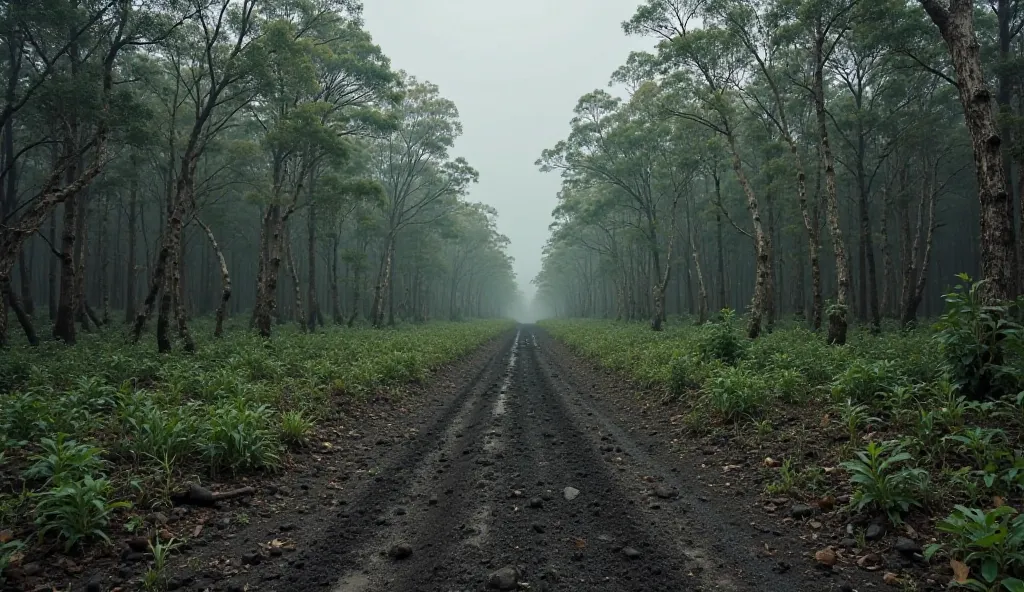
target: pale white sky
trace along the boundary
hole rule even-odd
[[[639,0],[364,0],[366,28],[392,61],[394,67],[439,85],[442,94],[457,103],[465,131],[453,154],[465,157],[480,173],[480,183],[473,188],[470,199],[487,203],[499,209],[499,229],[511,239],[510,254],[514,256],[520,287],[528,297],[534,293],[530,282],[540,269],[541,253],[560,183],[557,173],[541,174],[533,164],[542,151],[566,136],[576,99],[595,88],[605,87],[612,72],[625,61],[630,51],[652,47],[652,40],[625,36],[619,24],[633,14]]]

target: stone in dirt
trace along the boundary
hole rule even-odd
[[[528,507],[531,508],[538,509],[543,507],[543,500],[539,497],[534,497],[529,500]]]
[[[639,559],[641,555],[640,551],[632,547],[623,547],[623,553],[627,558],[632,560]]]
[[[922,549],[920,545],[911,539],[904,537],[899,537],[894,545],[894,549],[898,552],[905,555],[910,555],[922,553]]]
[[[877,540],[883,537],[885,533],[885,528],[882,524],[874,523],[869,526],[865,534],[865,538],[872,541]]]
[[[565,488],[563,492],[564,496],[566,500],[571,501],[575,499],[580,494],[579,490],[575,488],[570,486]]]
[[[413,549],[409,544],[405,543],[395,544],[389,551],[388,554],[392,559],[399,560],[403,560],[409,557],[413,554]]]
[[[660,485],[655,488],[654,492],[657,497],[663,499],[672,499],[678,496],[678,491],[673,488],[664,485]]]
[[[814,507],[804,504],[796,504],[792,506],[790,514],[792,518],[797,519],[807,518],[815,514],[816,511]]]
[[[517,568],[511,566],[507,566],[496,571],[489,575],[488,586],[490,589],[503,590],[513,590],[517,587],[520,574]]]
[[[834,566],[837,560],[837,556],[834,550],[830,548],[826,548],[820,550],[815,553],[815,559],[820,565],[828,567]]]
[[[531,528],[536,532],[541,534],[545,532],[545,526],[539,523],[532,523]]]

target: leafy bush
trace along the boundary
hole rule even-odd
[[[920,491],[928,473],[922,469],[901,467],[913,457],[896,444],[871,442],[864,451],[856,451],[857,459],[841,464],[851,475],[851,481],[855,487],[855,492],[851,502],[857,510],[874,509],[885,513],[893,524],[901,524],[902,515],[909,511],[911,507],[920,506]]]
[[[769,388],[763,377],[741,368],[725,366],[712,376],[706,385],[707,391],[705,399],[712,410],[728,421],[736,421],[744,417],[753,417],[760,413],[768,401]]]
[[[975,569],[980,578],[959,578],[958,583],[970,589],[983,591],[1004,589],[1010,592],[1019,592],[1024,589],[1024,582],[1017,578],[1024,576],[1024,514],[1020,514],[1010,506],[1002,506],[989,511],[957,505],[953,513],[938,523],[937,528],[951,536],[952,540],[946,547],[954,560],[962,561],[969,567]],[[925,555],[928,559],[945,546],[936,544],[925,549]]]
[[[940,344],[947,371],[955,385],[973,397],[998,397],[1018,391],[1023,377],[1019,368],[1010,363],[1018,359],[1024,349],[1024,337],[1021,326],[1013,322],[1009,305],[992,306],[983,304],[982,296],[985,280],[972,283],[967,275],[958,275],[963,283],[945,296],[946,309],[937,325],[938,331],[936,338]]]
[[[36,508],[36,523],[41,527],[40,534],[44,535],[56,531],[59,540],[64,540],[66,551],[88,539],[99,538],[109,543],[109,539],[105,531],[109,523],[111,515],[115,510],[131,506],[129,502],[111,502],[107,500],[111,489],[110,483],[104,479],[95,479],[87,475],[80,480],[67,482],[40,494],[40,500]]]
[[[122,446],[126,452],[138,458],[169,459],[182,458],[196,449],[199,430],[194,413],[194,407],[190,405],[162,408],[150,401],[146,392],[142,393],[123,402],[119,408],[119,414],[122,424]]]
[[[720,321],[710,322],[704,325],[696,344],[697,351],[704,360],[718,360],[726,364],[736,364],[745,354],[747,342],[733,326],[734,312],[727,309],[722,311],[722,317]]]
[[[894,363],[890,361],[873,361],[862,359],[856,359],[839,375],[832,381],[831,390],[834,400],[850,400],[860,403],[869,404],[881,397],[892,388],[899,385],[904,379],[898,375]]]
[[[276,467],[280,460],[280,445],[275,433],[270,428],[274,416],[268,405],[255,406],[244,399],[240,398],[213,406],[209,409],[203,446],[205,456],[211,468],[215,472],[226,470],[231,473],[259,469],[271,469]]]
[[[24,472],[27,479],[39,479],[58,485],[70,481],[74,481],[101,471],[107,463],[101,458],[102,450],[94,446],[67,439],[68,435],[60,432],[56,439],[42,438],[40,442],[42,453],[33,455],[29,458],[34,463]]]

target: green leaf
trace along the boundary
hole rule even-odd
[[[981,573],[984,580],[990,583],[995,582],[995,581],[999,574],[999,564],[993,559],[987,559],[982,565]]]

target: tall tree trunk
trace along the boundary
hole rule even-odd
[[[395,262],[397,244],[393,244],[390,259],[389,271],[386,301],[388,306],[388,327],[395,327],[395,296],[394,298],[396,271],[397,273]]]
[[[689,235],[690,246],[698,287],[698,322],[703,325],[708,319],[708,295],[700,262],[699,253],[692,226]]]
[[[730,133],[727,137],[731,152],[733,169],[746,196],[747,206],[753,223],[756,261],[755,266],[756,280],[747,335],[753,340],[761,334],[763,318],[769,314],[770,301],[773,297],[772,273],[772,251],[771,238],[765,233],[761,219],[758,200],[744,172],[734,136]]]
[[[272,319],[277,307],[277,287],[279,271],[282,260],[282,255],[280,247],[280,240],[282,229],[278,223],[280,216],[280,206],[275,204],[268,207],[263,223],[265,247],[260,249],[266,251],[266,261],[259,279],[257,289],[257,302],[255,312],[256,327],[261,336],[267,338],[271,337],[273,323]]]
[[[59,290],[58,283],[59,271],[61,260],[56,257],[48,257],[48,277],[47,281],[48,289],[48,311],[50,322],[56,321],[59,299]],[[50,212],[49,231],[49,245],[53,246],[57,244],[57,214],[56,209]]]
[[[137,259],[137,228],[138,206],[138,183],[137,160],[134,153],[132,154],[133,172],[130,181],[128,211],[128,241],[127,264],[125,284],[125,307],[126,311],[125,322],[130,324],[136,313],[136,297],[135,292],[138,270]]]
[[[88,190],[83,190],[77,200],[79,211],[76,218],[76,246],[75,263],[76,267],[74,284],[76,293],[75,299],[78,306],[76,317],[86,332],[91,331],[92,324],[99,327],[100,321],[98,317],[88,304],[88,293],[86,289],[86,273],[89,255],[88,217],[90,196]]]
[[[292,243],[289,230],[285,227],[282,238],[283,244],[284,255],[286,259],[286,263],[294,291],[294,304],[295,320],[305,332],[307,329],[306,320],[303,304],[302,291],[296,264],[293,256]]]
[[[109,204],[105,201],[103,204],[103,210],[101,216],[99,237],[100,243],[100,266],[99,289],[101,301],[101,315],[100,320],[103,326],[110,324],[110,300],[109,283],[110,241],[108,235],[107,228],[109,216]]]
[[[883,282],[881,306],[881,314],[890,315],[893,302],[893,281],[895,273],[888,233],[888,215],[890,207],[890,197],[888,183],[883,186],[883,200],[880,221],[881,229],[881,248],[883,260]]]
[[[331,235],[330,240],[331,247],[330,260],[330,295],[332,311],[332,319],[334,324],[339,325],[343,324],[343,315],[341,305],[338,264],[339,260],[339,239],[338,235]]]
[[[353,327],[360,314],[361,308],[360,298],[362,293],[361,287],[362,281],[361,282],[362,273],[361,266],[357,265],[353,271],[352,292],[351,296],[352,300],[352,311],[347,323],[348,327]]]
[[[79,306],[76,300],[77,294],[75,276],[76,269],[75,262],[75,252],[78,205],[79,196],[73,195],[64,202],[63,223],[61,237],[60,260],[60,288],[57,315],[53,328],[54,337],[69,345],[76,344],[76,334],[75,317]],[[74,165],[69,165],[67,174],[70,181],[75,175],[78,168]]]
[[[725,273],[723,231],[723,226],[721,214],[719,211],[716,215],[716,234],[718,285],[718,309],[722,310],[728,307],[727,292],[727,283]],[[720,180],[716,177],[715,179],[716,191],[720,191]]]
[[[996,69],[998,81],[996,99],[997,107],[1002,114],[999,131],[1001,138],[1003,165],[1007,197],[1007,213],[1011,226],[1010,232],[1013,233],[1014,207],[1014,190],[1012,178],[1013,147],[1013,110],[1011,100],[1013,94],[1014,78],[1012,71],[1013,58],[1010,53],[1014,34],[1020,35],[1020,30],[1013,32],[1014,19],[1022,16],[1018,12],[1024,8],[1020,3],[1012,0],[997,0],[995,10],[997,18],[999,45],[999,61]],[[1024,293],[1024,263],[1021,259],[1021,252],[1013,252],[1017,274],[1017,284],[1010,287],[1017,294]],[[1024,243],[1024,233],[1016,240],[1018,246]],[[1024,212],[1021,213],[1021,225],[1024,230]],[[1017,93],[1024,92],[1024,87],[1019,87]],[[1024,185],[1020,190],[1024,195]]]
[[[861,295],[861,309],[869,313],[873,331],[877,333],[880,329],[880,314],[876,264],[870,218],[869,195],[869,190],[864,163],[866,156],[866,150],[864,134],[862,130],[863,122],[858,118],[858,126],[859,132],[857,165],[858,201],[858,210],[860,225],[860,241],[862,246]]]
[[[824,32],[820,19],[816,22],[815,63],[813,81],[814,101],[820,139],[822,163],[825,171],[826,189],[826,208],[829,227],[835,255],[838,288],[836,302],[828,312],[829,323],[827,340],[829,344],[841,345],[845,344],[847,335],[848,297],[850,282],[850,275],[845,242],[840,224],[840,213],[837,192],[835,166],[827,129],[824,95],[823,71],[825,58],[824,53]]]
[[[917,311],[923,298],[933,241],[934,232],[936,225],[935,212],[938,190],[933,179],[928,182],[923,183],[923,190],[918,212],[918,233],[914,243],[911,268],[908,272],[906,278],[913,277],[914,271],[913,266],[917,264],[917,257],[921,240],[924,234],[924,252],[920,262],[920,267],[916,269],[916,280],[913,285],[906,288],[907,297],[904,303],[901,319],[901,323],[905,328],[916,322]],[[926,199],[928,204],[928,215],[926,223],[922,213]],[[926,167],[925,175],[929,174]]]
[[[161,246],[157,255],[149,288],[141,309],[136,316],[132,331],[133,342],[138,343],[148,317],[152,314],[158,296],[162,294],[160,301],[160,317],[157,324],[157,334],[158,352],[163,353],[169,352],[172,346],[169,336],[169,318],[172,298],[175,287],[174,278],[178,268],[176,257],[179,252],[186,208],[192,197],[192,181],[195,173],[196,159],[187,153],[183,158],[181,173],[178,177],[175,192],[178,197],[167,219],[165,231],[161,241]]]
[[[219,338],[223,336],[223,327],[227,312],[227,306],[232,294],[232,286],[231,279],[227,263],[224,254],[219,245],[210,227],[197,217],[196,221],[204,231],[216,256],[221,276],[222,287],[221,294],[215,316],[216,321],[215,326],[214,337]]]
[[[392,272],[392,260],[394,252],[394,244],[395,240],[393,233],[389,233],[385,240],[384,250],[378,274],[378,279],[374,289],[374,299],[371,308],[371,321],[374,327],[382,327],[384,320],[384,309],[389,291]]]
[[[316,331],[317,322],[319,314],[319,304],[317,298],[317,284],[316,273],[317,261],[316,257],[317,245],[316,241],[317,211],[316,204],[311,202],[309,206],[308,223],[307,231],[308,235],[308,285],[307,289],[308,303],[308,316],[306,322],[307,330],[312,333]],[[311,196],[312,194],[312,180],[311,182]]]
[[[24,331],[28,342],[32,346],[39,346],[39,340],[30,317],[21,305],[9,279],[7,280],[0,280],[0,298],[4,299],[8,308],[13,311]],[[7,309],[3,308],[0,312],[0,347],[4,347],[7,343],[8,337],[8,326]]]
[[[984,289],[986,299],[990,302],[1006,300],[1013,291],[1013,229],[1010,213],[1012,206],[1011,197],[1008,193],[1002,150],[1002,140],[996,125],[992,97],[983,71],[980,45],[976,35],[973,18],[974,2],[967,0],[950,0],[948,8],[937,0],[919,0],[945,41],[957,76],[957,86],[964,111],[966,125],[972,139],[981,214],[981,246],[982,274],[988,281]]]
[[[23,248],[19,255],[19,275],[21,298],[21,304],[26,315],[30,317],[34,314],[35,309],[32,291],[32,281],[31,266],[26,259],[26,248]]]

